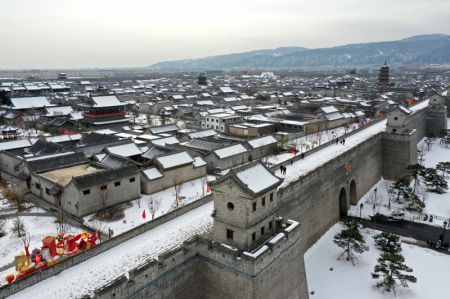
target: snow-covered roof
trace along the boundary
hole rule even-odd
[[[407,114],[411,114],[412,112],[411,110],[401,105],[397,106],[401,111]]]
[[[174,154],[157,158],[157,160],[161,165],[164,169],[167,169],[191,163],[195,162],[194,161],[190,155],[186,152],[182,152]]]
[[[62,106],[60,107],[50,107],[46,108],[47,113],[46,116],[53,116],[66,115],[70,114],[74,112],[71,106]]]
[[[337,112],[333,113],[327,114],[326,113],[325,118],[330,121],[339,119],[343,118],[343,115],[341,113]]]
[[[193,162],[194,167],[198,167],[205,166],[207,163],[200,157],[195,157],[194,160],[194,164]]]
[[[217,134],[218,133],[211,129],[207,130],[199,131],[196,132],[188,133],[188,136],[191,138],[199,138],[212,136],[217,135]]]
[[[209,100],[204,100],[202,101],[198,101],[197,100],[196,105],[208,105],[212,106],[214,105],[213,101]]]
[[[161,146],[165,146],[167,144],[178,144],[179,142],[179,140],[175,137],[166,137],[168,138],[164,138],[153,140],[151,142],[152,144]]]
[[[125,144],[116,146],[108,147],[107,150],[109,153],[124,157],[129,157],[138,155],[142,154],[142,152],[136,144],[132,143],[127,143],[129,144]]]
[[[269,135],[264,137],[258,138],[251,140],[248,141],[248,144],[253,148],[257,148],[268,145],[277,143],[277,141],[274,137]]]
[[[95,133],[109,135],[113,135],[117,133],[116,131],[109,129],[104,129],[100,130],[94,131]]]
[[[51,104],[50,104],[46,97],[42,96],[37,96],[39,97],[23,97],[11,98],[10,100],[15,109],[20,109],[39,108],[51,106],[55,106]]]
[[[220,159],[243,153],[248,151],[247,150],[242,144],[239,144],[231,146],[216,150],[214,152]]]
[[[229,87],[219,87],[220,91],[223,93],[234,93],[234,90]]]
[[[237,172],[235,173],[238,179],[249,189],[253,192],[256,193],[269,189],[280,183],[280,179],[274,175],[269,171],[262,165],[259,163],[253,166]]]
[[[14,141],[4,142],[0,143],[0,151],[4,150],[8,150],[22,148],[29,147],[35,143],[38,139],[35,139],[33,138],[31,139],[16,140]]]
[[[321,110],[326,114],[328,114],[338,112],[338,108],[337,110],[334,106],[323,106],[325,107],[321,107]]]
[[[82,135],[80,134],[74,134],[72,135],[59,135],[47,137],[44,139],[49,142],[55,142],[55,143],[71,141],[76,140],[80,140],[82,139]]]
[[[125,104],[119,101],[116,96],[112,95],[110,96],[100,96],[92,97],[92,99],[94,102],[94,106],[97,107],[109,107],[120,106],[124,106]]]
[[[154,168],[151,168],[143,170],[144,175],[146,176],[148,180],[154,180],[163,177],[163,176],[160,171],[156,168],[152,167]]]

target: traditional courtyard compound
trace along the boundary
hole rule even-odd
[[[11,295],[14,299],[30,294],[41,298],[58,295],[72,297],[92,296],[96,298],[128,297],[135,298],[194,297],[198,298],[227,297],[259,298],[263,297],[302,298],[311,297],[303,257],[304,253],[347,212],[351,204],[355,205],[382,177],[389,180],[395,180],[405,175],[407,166],[417,162],[417,144],[427,134],[436,134],[446,128],[447,116],[442,98],[433,97],[409,109],[396,111],[383,120],[377,121],[369,126],[345,135],[346,144],[336,144],[332,141],[306,154],[304,158],[300,155],[296,156],[292,164],[286,163],[287,172],[282,174],[277,165],[271,170],[258,161],[233,169],[229,173],[211,184],[212,194],[207,197],[204,204],[199,204],[183,214],[137,236],[103,243],[84,254],[0,289],[0,294]]]

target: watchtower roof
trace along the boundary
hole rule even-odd
[[[214,182],[209,183],[215,185],[220,183],[228,178],[232,180],[238,184],[241,188],[254,197],[257,197],[269,191],[278,187],[282,183],[282,179],[274,175],[268,168],[258,161],[250,163],[238,168],[232,170],[227,174]]]

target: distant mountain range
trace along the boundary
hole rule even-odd
[[[391,65],[395,64],[410,65],[443,64],[450,64],[450,35],[437,34],[415,36],[399,40],[393,41],[352,44],[328,48],[311,49],[300,47],[287,47],[223,55],[214,56],[196,59],[180,60],[162,62],[149,66],[154,69],[168,69],[195,70],[249,68],[271,68],[275,69],[300,68],[358,67],[378,66],[386,61]]]

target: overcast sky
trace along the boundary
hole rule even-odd
[[[123,67],[146,66],[160,61],[198,57],[282,46],[327,47],[349,43],[400,39],[414,35],[432,33],[450,33],[450,0],[244,0],[49,0],[0,0],[0,68]]]

